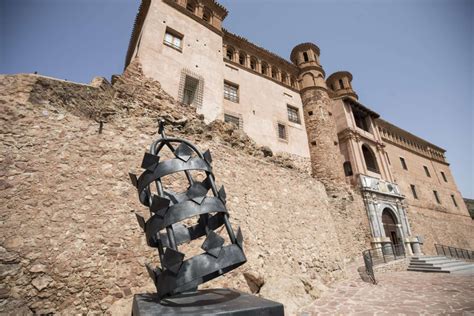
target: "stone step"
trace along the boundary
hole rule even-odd
[[[427,263],[421,262],[410,262],[410,265],[417,266],[432,266],[447,267],[451,266],[462,265],[466,264],[465,262],[457,261],[445,261],[441,262],[431,262]]]
[[[445,273],[454,273],[459,271],[461,274],[464,270],[469,273],[470,271],[474,271],[474,265],[463,261],[445,257],[446,256],[419,256],[417,257],[412,257],[407,270],[410,271],[426,272]]]
[[[437,260],[412,260],[409,262],[415,263],[432,264],[440,264],[448,262],[453,262],[457,260],[447,259],[439,259]]]
[[[418,259],[422,260],[424,259],[439,258],[446,258],[446,256],[440,256],[436,255],[438,256],[412,256],[411,259]]]
[[[408,271],[425,272],[429,272],[434,273],[432,272],[439,273],[450,273],[450,271],[442,270],[427,269],[421,268],[410,268],[410,267],[406,270]]]

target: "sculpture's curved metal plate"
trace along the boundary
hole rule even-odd
[[[165,137],[162,121],[160,127],[161,138],[151,145],[150,152],[145,153],[141,167],[146,170],[138,177],[130,173],[131,182],[137,189],[140,202],[149,208],[150,216],[147,221],[140,215],[136,214],[139,225],[144,230],[148,246],[158,249],[161,267],[152,267],[147,264],[147,269],[156,286],[158,295],[162,297],[196,289],[197,286],[236,268],[246,262],[242,244],[243,237],[240,228],[236,236],[229,222],[229,217],[226,205],[226,193],[224,187],[217,189],[212,171],[212,158],[209,150],[203,154],[192,144],[186,140]],[[162,177],[184,171],[190,186],[183,193],[175,193],[169,190],[165,190],[162,183]],[[185,254],[178,250],[178,246],[191,242],[203,236],[207,236],[201,246],[203,253],[185,260]],[[159,154],[164,148],[170,149],[176,158],[162,160]],[[191,170],[197,170],[206,174],[206,178],[202,181],[195,181],[191,174]],[[216,229],[225,226],[230,243],[225,246],[225,238],[216,233]],[[196,225],[190,225],[185,221],[195,217],[199,218]],[[152,193],[152,185],[156,185],[157,194]]]

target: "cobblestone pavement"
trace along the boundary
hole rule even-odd
[[[405,271],[403,272],[390,272],[377,275],[378,284],[374,285],[358,280],[343,281],[335,285],[322,297],[300,311],[299,316],[314,315],[447,315],[474,315],[474,274],[453,274],[410,272]]]

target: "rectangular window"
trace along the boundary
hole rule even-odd
[[[224,121],[230,123],[235,124],[239,129],[240,127],[240,119],[239,117],[228,114],[224,114]]]
[[[299,112],[298,108],[288,105],[287,106],[288,120],[291,122],[298,123],[296,124],[301,124],[300,115],[299,117]]]
[[[365,113],[359,110],[354,107],[352,107],[352,110],[355,122],[357,127],[365,131],[370,132],[369,123],[369,116]]]
[[[442,177],[445,182],[449,182],[447,180],[447,178],[444,172],[442,170],[441,173]]]
[[[439,198],[438,192],[435,190],[433,190],[434,195],[436,200],[438,204],[441,204],[441,202]]]
[[[400,157],[400,161],[403,168],[403,169],[408,170],[407,167],[406,163],[404,158]]]
[[[224,98],[233,102],[239,103],[239,96],[238,94],[239,86],[225,81],[224,84]]]
[[[412,184],[410,185],[413,196],[415,199],[419,199],[418,198],[415,185]]]
[[[165,34],[164,40],[164,44],[180,51],[182,50],[182,43],[183,35],[169,28],[167,28]]]
[[[452,200],[454,205],[456,206],[454,207],[458,207],[458,205],[455,199],[455,196],[453,195],[451,195]]]
[[[278,123],[278,137],[283,140],[287,140],[286,126],[284,124]]]
[[[189,105],[193,104],[196,98],[197,91],[199,83],[199,80],[190,76],[186,75],[183,94],[183,98],[182,103]]]
[[[429,170],[427,166],[423,166],[425,173],[427,177],[431,177]]]

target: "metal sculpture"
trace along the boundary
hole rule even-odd
[[[162,136],[151,144],[149,152],[145,153],[141,167],[146,170],[138,177],[133,174],[129,174],[133,185],[137,188],[140,202],[149,208],[150,216],[146,221],[144,217],[136,214],[139,225],[145,232],[147,243],[150,247],[157,248],[161,267],[154,267],[146,265],[148,272],[155,284],[159,298],[197,289],[199,285],[204,283],[238,267],[246,262],[242,244],[243,237],[239,227],[236,235],[229,221],[229,215],[226,206],[226,194],[223,186],[217,190],[211,164],[212,158],[209,149],[203,154],[191,143],[183,139],[166,137],[164,130],[164,121],[160,121],[158,133]],[[163,177],[184,171],[189,185],[183,193],[177,193],[165,188],[162,182]],[[206,237],[201,247],[205,252],[185,260],[185,254],[177,250],[179,246],[204,236]],[[214,231],[223,225],[225,226],[230,242],[225,246],[225,239]],[[168,148],[173,153],[174,158],[162,161],[159,154],[164,148]],[[191,174],[195,170],[205,172],[206,178],[202,181],[196,181]],[[189,226],[182,222],[194,217],[199,217],[197,224]]]

